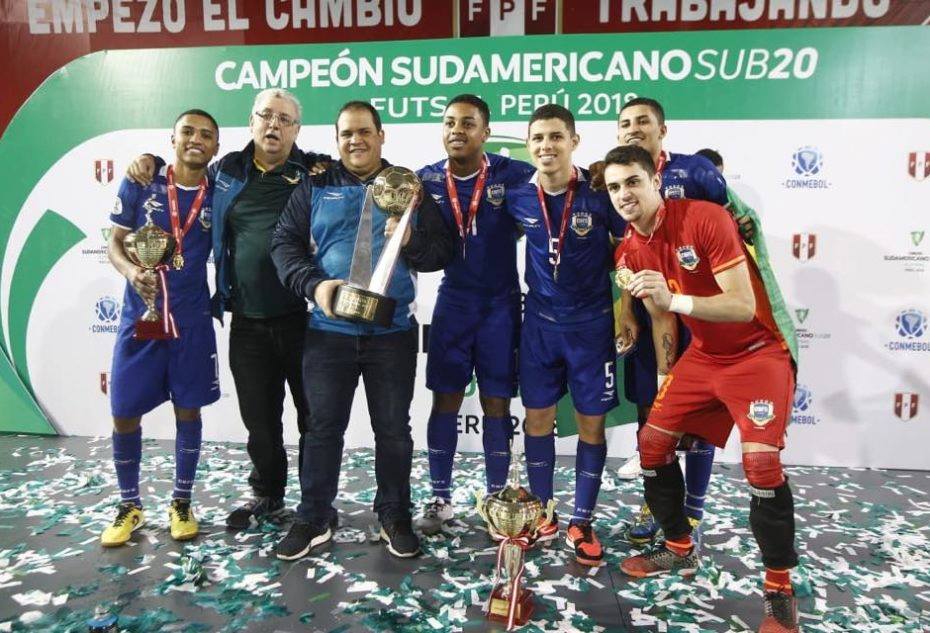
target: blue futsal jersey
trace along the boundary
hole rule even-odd
[[[612,298],[609,273],[612,268],[610,236],[622,237],[626,224],[614,210],[606,192],[590,190],[587,170],[579,169],[579,177],[562,248],[557,281],[553,275],[557,241],[561,225],[566,192],[545,196],[551,231],[546,231],[544,215],[539,203],[537,188],[537,174],[526,184],[507,191],[507,210],[522,227],[527,237],[525,279],[529,289],[525,308],[527,316],[538,317],[551,324],[568,326],[612,314]]]
[[[446,267],[439,289],[439,299],[446,304],[469,306],[481,301],[493,301],[519,295],[519,288],[516,255],[517,228],[514,220],[505,210],[505,198],[507,191],[528,181],[536,169],[527,163],[495,154],[485,154],[488,165],[487,178],[474,222],[467,237],[464,250],[446,184],[447,159],[427,166],[417,172],[426,190],[438,204],[443,219],[455,235],[455,257]],[[467,178],[454,178],[462,216],[463,225],[467,227],[470,202],[478,177],[477,173]]]
[[[664,153],[666,158],[661,174],[662,180],[661,192],[664,199],[679,199],[684,198],[714,202],[725,207],[728,203],[727,186],[724,178],[709,160],[703,156],[671,153]]]
[[[183,251],[184,267],[180,270],[169,267],[167,278],[171,312],[179,328],[203,322],[209,323],[210,311],[206,264],[211,248],[211,216],[212,186],[209,186],[201,207],[200,213],[183,239]],[[162,166],[149,186],[141,186],[125,178],[121,183],[116,204],[110,218],[114,225],[133,230],[143,227],[149,214],[155,225],[170,234],[172,230],[167,193],[166,166]],[[146,308],[141,298],[127,281],[124,293],[122,319],[122,326],[131,325],[145,312]],[[185,226],[191,205],[196,197],[198,188],[181,187],[177,185],[178,203],[181,228]]]

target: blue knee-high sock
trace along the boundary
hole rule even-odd
[[[141,427],[132,432],[120,434],[114,431],[112,435],[113,451],[113,459],[120,491],[121,503],[133,503],[141,507],[141,502],[139,490],[140,470],[140,465],[142,449],[142,442]]]
[[[545,436],[525,436],[525,451],[529,483],[532,493],[540,499],[544,506],[553,498],[553,482],[555,455],[555,436],[553,432]]]
[[[715,449],[713,445],[701,439],[695,439],[686,455],[686,470],[685,477],[686,489],[685,508],[687,517],[702,520],[705,498],[712,471]]]
[[[607,453],[606,444],[590,444],[578,439],[576,454],[576,477],[575,504],[572,521],[591,521],[597,500]]]
[[[499,491],[505,486],[510,462],[510,443],[513,433],[512,423],[510,417],[499,417],[483,416],[483,441],[487,492],[491,493]]]
[[[457,413],[441,413],[433,412],[430,416],[427,428],[428,458],[433,495],[446,500],[451,500],[452,484],[451,480],[454,456],[457,444]]]
[[[192,488],[195,478],[200,452],[202,437],[202,422],[199,418],[192,421],[176,421],[175,464],[175,478],[173,498],[190,500]]]

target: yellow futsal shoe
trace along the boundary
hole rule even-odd
[[[179,541],[185,541],[195,538],[199,532],[199,527],[192,510],[190,500],[182,499],[173,499],[169,510],[170,532],[173,539]]]
[[[113,522],[101,533],[101,544],[105,547],[116,547],[125,544],[130,538],[132,532],[143,526],[145,522],[144,513],[140,507],[132,503],[120,503],[117,515]]]

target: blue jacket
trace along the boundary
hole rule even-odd
[[[254,162],[254,142],[250,142],[242,151],[231,152],[209,166],[209,176],[214,185],[213,194],[212,239],[216,278],[216,291],[211,300],[213,316],[222,323],[224,311],[230,310],[231,286],[229,263],[229,243],[226,218],[255,168]],[[308,168],[317,162],[327,162],[332,160],[331,156],[303,151],[294,146],[286,162],[298,169],[304,176],[308,175]]]
[[[345,168],[340,161],[331,166],[325,173],[305,179],[296,188],[279,219],[272,238],[271,255],[281,281],[290,290],[312,302],[317,285],[325,279],[348,279],[367,184],[374,180],[375,175],[363,182]],[[309,322],[310,328],[352,335],[374,335],[406,330],[414,326],[415,271],[426,272],[440,270],[447,265],[454,255],[452,233],[442,219],[439,209],[430,195],[424,195],[416,211],[415,222],[410,241],[402,250],[393,272],[387,294],[397,301],[393,323],[386,328],[326,317],[319,307],[314,305]],[[383,234],[387,216],[374,206],[372,221],[372,263],[377,262],[386,241]],[[390,164],[382,161],[383,168]]]

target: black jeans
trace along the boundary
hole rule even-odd
[[[311,412],[306,436],[303,468],[301,472],[301,501],[296,512],[301,520],[320,526],[327,524],[338,488],[345,434],[359,377],[363,377],[375,443],[377,491],[373,507],[383,525],[410,518],[410,475],[413,445],[409,421],[409,411],[416,373],[417,331],[415,327],[401,332],[371,336],[353,336],[311,329],[306,332],[303,365],[306,397]]]
[[[283,440],[282,415],[286,381],[291,392],[297,413],[298,430],[300,434],[298,472],[302,466],[303,438],[306,431],[308,415],[302,380],[302,362],[303,340],[307,325],[307,313],[299,313],[271,318],[252,318],[234,313],[231,321],[230,340],[230,366],[234,378],[241,416],[248,432],[247,448],[253,467],[248,480],[257,496],[283,498],[287,479],[287,460]]]

